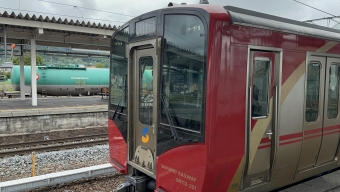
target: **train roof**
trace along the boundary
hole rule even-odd
[[[236,24],[254,27],[267,29],[297,34],[302,35],[315,37],[325,39],[340,41],[340,30],[325,27],[317,25],[311,24],[289,19],[284,18],[262,13],[248,10],[235,7],[231,6],[225,6],[224,8],[228,13],[230,15],[232,24]]]
[[[299,21],[276,16],[258,12],[240,8],[231,6],[220,6],[208,4],[195,4],[191,5],[182,5],[174,6],[174,8],[183,8],[187,7],[198,8],[203,9],[211,14],[221,13],[221,7],[227,12],[230,17],[232,24],[242,25],[247,26],[266,29],[284,32],[307,36],[337,41],[340,41],[340,30],[303,22]]]
[[[306,36],[324,39],[336,41],[340,41],[340,30],[303,22],[299,21],[276,16],[263,13],[240,8],[231,6],[221,6],[208,4],[174,5],[176,4],[170,5],[169,3],[168,7],[160,9],[155,11],[158,11],[169,9],[187,9],[193,8],[205,10],[209,14],[218,14],[225,13],[230,16],[230,22],[233,24],[265,29],[272,30]],[[118,29],[122,29],[127,26],[130,22],[127,22]],[[143,14],[144,15],[148,14],[154,11],[153,11]],[[138,18],[142,16],[137,17]]]

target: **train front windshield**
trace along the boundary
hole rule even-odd
[[[111,90],[110,99],[110,103],[111,105],[115,105],[126,106],[127,104],[125,90],[126,92],[127,80],[127,61],[125,49],[126,43],[128,43],[129,35],[129,27],[125,27],[125,28],[118,32],[112,40],[111,45],[112,50],[111,51],[110,80],[111,78],[110,85]]]
[[[161,39],[160,47],[160,66],[157,72],[153,70],[152,63],[144,67],[140,64],[143,69],[139,79],[140,87],[140,94],[136,93],[131,95],[139,95],[143,100],[147,92],[153,91],[150,87],[150,82],[158,80],[159,100],[159,104],[157,108],[157,129],[156,156],[161,154],[172,148],[186,143],[199,142],[204,142],[204,115],[206,64],[207,25],[202,17],[194,14],[190,15],[186,14],[167,14],[159,12],[155,13],[148,13],[153,17],[148,18],[142,17],[132,20],[116,32],[112,38],[111,47],[111,72],[109,112],[109,116],[118,113],[123,116],[130,112],[126,108],[132,104],[128,99],[128,79],[135,82],[135,78],[128,77],[129,53],[126,53],[128,45],[133,43],[152,38],[156,38]],[[128,131],[123,122],[113,118],[126,142]],[[140,123],[147,122],[152,123],[151,119],[139,119]],[[179,136],[175,139],[173,131]],[[143,20],[146,24],[141,24]]]

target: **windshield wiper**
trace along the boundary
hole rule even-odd
[[[114,120],[114,118],[117,112],[120,105],[120,104],[125,96],[126,90],[127,89],[126,82],[127,76],[126,74],[123,80],[125,87],[124,85],[124,89],[120,99],[116,108],[112,116],[112,120]]]
[[[176,140],[180,140],[179,139],[175,126],[174,128],[174,124],[170,115],[168,107],[166,107],[164,99],[163,94],[161,94],[161,98],[163,105],[165,109],[165,111],[170,127],[172,133],[172,137]]]

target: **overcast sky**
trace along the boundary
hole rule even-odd
[[[0,0],[0,12],[12,12],[33,15],[34,14],[65,19],[82,20],[104,24],[109,24],[119,26],[133,17],[130,16],[137,16],[146,12],[166,7],[169,2],[179,3],[184,2],[191,4],[198,3],[200,0],[177,0],[173,1],[167,0],[84,0]],[[301,21],[332,16],[331,15],[318,11],[296,2],[293,0],[209,0],[210,4],[225,6],[225,5],[229,5],[283,17]],[[339,16],[340,14],[340,0],[297,0],[299,1],[334,15]],[[326,21],[318,24],[326,25]],[[332,27],[335,23],[331,22]]]

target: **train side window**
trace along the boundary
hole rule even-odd
[[[268,58],[264,58],[260,57],[262,58],[255,58],[254,64],[253,73],[252,102],[252,117],[255,118],[264,118],[268,116],[269,112],[269,104],[270,82],[270,59]]]
[[[333,119],[337,117],[338,115],[339,94],[339,66],[340,64],[336,63],[332,63],[332,64],[329,69],[329,81],[328,98],[327,115],[328,119]]]
[[[305,118],[307,122],[313,122],[317,120],[318,118],[319,103],[320,81],[320,63],[316,62],[312,62],[308,65],[307,70],[307,82],[306,105]]]

